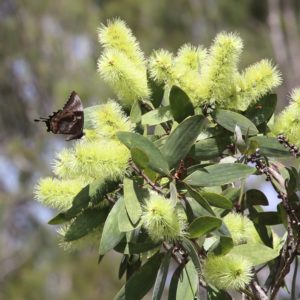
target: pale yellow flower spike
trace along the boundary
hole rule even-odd
[[[232,103],[231,107],[242,111],[246,110],[249,105],[256,102],[260,98],[280,85],[282,80],[281,75],[277,68],[272,65],[270,61],[264,59],[259,62],[252,65],[245,70],[242,74],[237,77],[236,84],[236,100]]]
[[[74,153],[76,158],[76,163],[74,167],[78,175],[85,179],[86,181],[90,182],[94,179],[111,179],[113,180],[121,178],[125,173],[128,161],[130,157],[130,153],[128,149],[122,144],[116,141],[112,140],[100,140],[102,141],[83,142],[76,145]]]
[[[209,51],[208,60],[201,70],[201,85],[198,90],[198,94],[201,101],[198,100],[196,104],[201,104],[198,102],[210,102],[210,101],[218,103],[222,105],[232,93],[233,80],[237,71],[237,65],[243,46],[241,38],[235,34],[231,33],[219,33]]]
[[[111,20],[107,22],[107,27],[103,23],[98,29],[98,38],[101,45],[106,49],[115,49],[120,51],[124,53],[137,67],[141,67],[141,66],[145,67],[145,63],[144,56],[136,39],[132,33],[131,29],[129,28],[123,20],[116,18],[118,19]]]
[[[127,106],[131,106],[135,100],[137,100],[149,97],[150,93],[147,83],[146,71],[145,69],[136,67],[130,59],[122,52],[117,50],[112,49],[104,51],[98,61],[98,70],[101,76],[111,87],[117,95],[122,103]]]
[[[102,138],[117,139],[115,134],[119,131],[126,131],[128,132],[133,131],[133,125],[123,111],[120,105],[114,101],[110,100],[109,102],[101,106],[92,113],[92,121],[94,125],[95,131],[98,138]]]
[[[151,193],[150,197],[145,203],[143,207],[143,214],[141,220],[141,224],[147,231],[149,235],[154,242],[157,242],[161,240],[175,240],[185,235],[185,231],[186,225],[185,220],[181,212],[176,209],[171,201],[155,193]]]
[[[174,65],[174,59],[172,53],[166,50],[160,49],[161,50],[154,51],[149,60],[149,67],[150,75],[153,79],[159,83],[165,83],[172,84],[175,82]]]
[[[273,124],[272,130],[276,135],[283,134],[288,138],[290,142],[300,147],[300,117],[299,119],[300,111],[300,88],[296,88],[291,93],[291,99],[290,103],[275,119],[274,126]]]
[[[241,256],[235,255],[229,253],[223,256],[219,256],[209,255],[204,263],[203,270],[203,274],[206,281],[214,286],[219,289],[231,289],[238,290],[243,289],[249,284],[251,280],[253,275],[251,270],[253,266],[251,264],[246,258]]]
[[[35,195],[35,199],[40,202],[49,207],[54,208],[61,210],[65,210],[71,207],[74,198],[80,191],[85,185],[83,181],[79,179],[69,180],[61,180],[53,178],[48,177],[40,180],[36,186],[34,191]]]

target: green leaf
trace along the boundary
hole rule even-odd
[[[188,231],[190,239],[191,238],[197,238],[206,234],[221,227],[222,223],[222,220],[216,217],[208,216],[200,216],[200,217],[194,220],[190,225]]]
[[[197,254],[197,250],[194,245],[193,242],[188,239],[184,237],[182,239],[182,245],[187,252],[193,262],[193,263],[195,267],[199,274],[201,271],[201,265],[198,253]]]
[[[70,220],[78,215],[83,209],[87,208],[90,202],[94,204],[98,203],[103,200],[104,195],[113,191],[117,188],[119,182],[110,180],[102,181],[104,180],[96,180],[83,188],[74,198],[71,208],[64,212],[60,213],[55,217],[48,222],[49,224],[54,225],[63,223]]]
[[[168,300],[178,300],[176,296],[177,290],[178,285],[180,277],[183,267],[183,265],[179,265],[173,274],[173,276],[172,276],[169,288],[169,291]]]
[[[272,247],[272,233],[270,227],[263,225],[258,222],[258,213],[263,211],[264,210],[260,207],[262,206],[250,206],[248,207],[249,211],[249,217],[253,222],[256,230],[259,235],[260,238],[266,246],[271,247]]]
[[[222,195],[215,193],[207,192],[204,191],[200,192],[200,194],[203,198],[207,200],[208,203],[212,206],[225,209],[232,209],[233,205],[232,202]]]
[[[152,250],[160,246],[162,244],[160,243],[155,243],[151,240],[149,239],[148,241],[140,242],[135,242],[137,243],[131,242],[122,242],[117,245],[114,249],[116,251],[123,254],[127,246],[127,248],[129,253],[132,254],[137,254],[144,253],[148,251]]]
[[[275,94],[269,94],[265,96],[264,96],[257,102],[254,105],[247,109],[246,113],[245,111],[245,116],[253,122],[256,126],[261,124],[263,123],[267,123],[270,119],[274,113],[276,107],[277,101],[277,95]]]
[[[122,239],[125,235],[124,233],[120,232],[118,222],[118,216],[122,208],[123,202],[123,198],[120,198],[114,205],[109,214],[105,222],[101,238],[99,249],[99,255],[103,255],[107,252],[115,247]]]
[[[207,292],[207,300],[232,300],[232,298],[226,291],[222,290],[213,289],[209,286],[208,285]]]
[[[151,91],[151,97],[152,103],[156,108],[159,107],[162,102],[164,94],[164,88],[165,84],[164,83],[158,84],[149,76],[147,76],[147,80]]]
[[[171,113],[170,108],[169,106],[165,106],[154,110],[150,111],[146,113],[142,116],[142,124],[145,125],[145,124],[150,125],[155,125],[163,123],[173,119],[173,117]]]
[[[202,207],[212,215],[215,216],[215,214],[214,212],[205,198],[202,197],[200,193],[196,191],[188,185],[186,183],[185,187],[186,185],[187,190],[192,198],[196,200]]]
[[[104,105],[94,105],[96,106],[91,106],[84,109],[84,129],[94,129],[94,121],[93,123],[94,116],[94,112],[100,109]]]
[[[131,220],[130,220],[126,210],[124,201],[122,201],[121,206],[119,210],[118,219],[118,227],[120,232],[128,232],[134,230],[134,224],[132,224]]]
[[[126,241],[126,239],[124,239],[113,249],[118,252],[123,253],[127,250],[129,254],[138,254],[146,252],[150,250],[152,250],[160,246],[162,242],[154,243],[146,233],[147,232],[141,231],[137,237],[137,239],[133,240]]]
[[[265,206],[269,205],[268,200],[265,195],[264,193],[259,190],[253,189],[246,191],[246,198],[245,196],[247,207],[257,205],[261,205]]]
[[[282,221],[280,215],[279,216],[278,212],[273,211],[270,211],[266,212],[262,212],[258,213],[257,217],[258,219],[257,223],[264,225],[277,225],[282,223]]]
[[[277,138],[273,137],[259,136],[254,136],[256,137],[252,137],[248,140],[252,141],[256,141],[260,150],[260,154],[271,157],[291,157],[290,151],[278,142]]]
[[[257,266],[258,265],[263,264],[275,258],[279,255],[278,252],[273,249],[261,244],[244,244],[240,245],[234,246],[230,252],[231,254],[235,254],[239,256],[243,256],[251,262],[253,266]]]
[[[138,100],[136,100],[133,104],[131,108],[130,114],[130,118],[131,122],[135,123],[139,123],[141,121],[141,117],[142,115],[140,105]]]
[[[170,192],[170,200],[172,203],[174,207],[178,201],[177,191],[176,186],[172,181],[169,186]]]
[[[77,216],[71,224],[66,233],[63,240],[68,242],[71,241],[76,240],[86,235],[96,228],[103,224],[104,224],[106,218],[108,213],[107,209],[87,209]],[[99,230],[101,230],[100,227]]]
[[[197,116],[193,116],[185,120],[180,124],[176,128],[169,136],[166,141],[164,145],[162,146],[161,150],[163,154],[166,158],[169,164],[169,167],[172,168],[176,167],[181,159],[184,159],[190,150],[192,146],[195,142],[204,125],[204,120],[207,120],[203,117],[198,115]]]
[[[169,97],[170,105],[170,109],[175,120],[179,123],[189,116],[195,115],[194,114],[194,107],[186,93],[180,88],[174,85],[171,89]]]
[[[220,235],[220,237],[219,242],[217,246],[214,250],[214,254],[217,255],[224,255],[228,253],[233,247],[234,246],[232,238],[228,236]]]
[[[168,273],[168,271],[171,259],[172,253],[172,249],[170,249],[165,255],[163,259],[157,275],[153,290],[152,299],[153,300],[160,300],[162,296]]]
[[[176,295],[176,299],[194,299],[198,289],[198,283],[199,279],[198,277],[198,273],[192,261],[189,261],[185,266],[183,270],[182,271],[182,278],[180,278],[178,282]]]
[[[238,188],[228,187],[227,189],[222,192],[222,195],[228,199],[232,202],[236,202],[234,201],[237,200],[240,194],[240,189]]]
[[[142,151],[147,155],[149,160],[148,167],[157,172],[163,175],[169,174],[168,164],[166,160],[158,148],[148,139],[140,134],[128,132],[118,132],[117,135],[118,139],[129,149],[138,148]]]
[[[201,170],[197,170],[190,175],[184,179],[184,182],[193,186],[202,186],[206,187],[213,186],[217,186],[230,183],[237,180],[246,178],[250,175],[256,172],[256,169],[248,166],[244,164],[236,163],[225,163],[221,164],[217,164],[206,167]]]
[[[141,190],[139,190],[137,182],[134,181],[128,178],[124,178],[123,184],[124,194],[124,199],[126,210],[132,223],[135,224],[138,222],[142,214],[142,207],[141,209],[140,201],[142,201],[142,197],[143,195]]]
[[[227,149],[227,147],[231,142],[230,137],[228,136],[217,136],[219,137],[210,138],[198,141],[192,149],[190,155],[196,160],[209,160],[221,156],[223,152]]]
[[[148,167],[149,163],[149,158],[146,154],[145,152],[138,148],[134,148],[136,147],[130,149],[132,159],[135,164],[141,169],[145,169]]]
[[[114,300],[140,300],[144,297],[154,284],[158,270],[160,266],[163,257],[163,253],[157,253],[151,257],[138,271],[133,274],[122,288],[114,298]]]
[[[119,268],[118,277],[119,281],[122,278],[126,271],[128,263],[128,260],[129,256],[127,255],[123,255],[122,258]]]
[[[235,112],[219,109],[212,113],[212,115],[213,119],[221,126],[229,131],[234,133],[235,131],[236,126],[239,126],[243,135],[249,135],[249,136],[258,134],[258,131],[254,124],[247,118],[244,116]]]

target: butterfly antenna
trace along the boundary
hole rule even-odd
[[[42,117],[38,119],[34,119],[34,122],[44,122],[49,119],[45,118]]]

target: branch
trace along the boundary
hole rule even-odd
[[[149,177],[134,164],[134,162],[130,162],[130,164],[132,168],[136,174],[142,176],[146,182],[150,185],[153,190],[160,194],[164,195],[163,191],[160,186],[156,185],[155,183],[151,181]]]
[[[297,249],[300,243],[300,223],[299,219],[294,210],[290,205],[288,199],[288,195],[286,187],[286,182],[280,173],[276,165],[268,166],[264,160],[260,156],[258,149],[255,154],[251,155],[248,160],[255,163],[257,169],[261,174],[265,174],[275,190],[278,194],[278,198],[282,199],[282,203],[287,215],[287,238],[281,252],[280,260],[279,265],[275,268],[274,273],[275,282],[271,291],[270,300],[274,300],[278,292],[286,275],[289,271],[292,263],[297,254]],[[287,146],[288,141],[282,136],[279,136],[278,140],[282,143]],[[297,153],[298,149],[294,149],[294,154]],[[292,229],[296,229],[295,231]]]
[[[262,300],[268,300],[268,297],[266,293],[263,289],[258,283],[256,280],[253,280],[250,285],[250,287],[254,295],[255,299]]]

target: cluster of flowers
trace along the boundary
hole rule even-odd
[[[150,90],[148,86],[147,74],[158,83],[164,83],[166,94],[173,85],[178,85],[187,93],[195,107],[204,104],[213,103],[226,108],[243,111],[248,107],[281,83],[281,76],[277,69],[267,60],[263,60],[239,72],[238,63],[243,46],[242,41],[237,34],[219,33],[210,48],[196,47],[186,44],[181,47],[176,56],[165,50],[156,50],[147,61],[135,37],[123,21],[117,19],[99,27],[99,41],[104,49],[98,61],[98,70],[102,79],[111,86],[123,106],[130,107],[137,100],[150,98]],[[63,211],[71,206],[74,196],[86,185],[96,180],[116,179],[121,181],[125,174],[130,154],[129,150],[116,139],[116,131],[133,131],[133,126],[118,103],[112,100],[105,104],[96,106],[93,112],[91,128],[85,130],[86,135],[71,148],[62,150],[57,156],[53,165],[54,178],[45,178],[40,180],[35,190],[36,199],[48,206]],[[166,240],[171,241],[177,240],[186,235],[186,215],[175,203],[155,193],[150,193],[150,197],[144,201],[141,223],[154,241]],[[204,263],[203,273],[206,280],[218,288],[242,289],[251,281],[251,263],[230,253],[222,256],[209,255]],[[248,218],[237,214],[230,213],[223,220],[228,228],[236,245],[243,243],[261,243],[253,224]],[[297,118],[294,108],[300,105],[300,89],[292,95],[292,105],[279,117],[278,128],[292,134],[293,126],[289,127]],[[62,235],[68,227],[63,227],[60,231]],[[289,125],[284,127],[288,119]],[[101,235],[101,230],[96,231]]]
[[[223,107],[244,111],[250,104],[254,103],[261,97],[281,84],[281,76],[278,70],[267,59],[250,66],[240,73],[238,69],[238,62],[243,46],[242,40],[238,35],[230,33],[219,33],[209,50],[201,46],[195,47],[188,44],[183,45],[175,56],[170,52],[162,49],[155,51],[148,60],[148,69],[151,77],[159,83],[164,83],[167,88],[175,84],[181,87],[189,96],[195,107],[204,103],[215,103]],[[149,97],[149,91],[146,74],[147,63],[134,36],[123,21],[117,19],[100,28],[99,33],[99,41],[106,48],[98,62],[99,72],[104,80],[109,83],[121,100],[129,106],[136,100]]]

